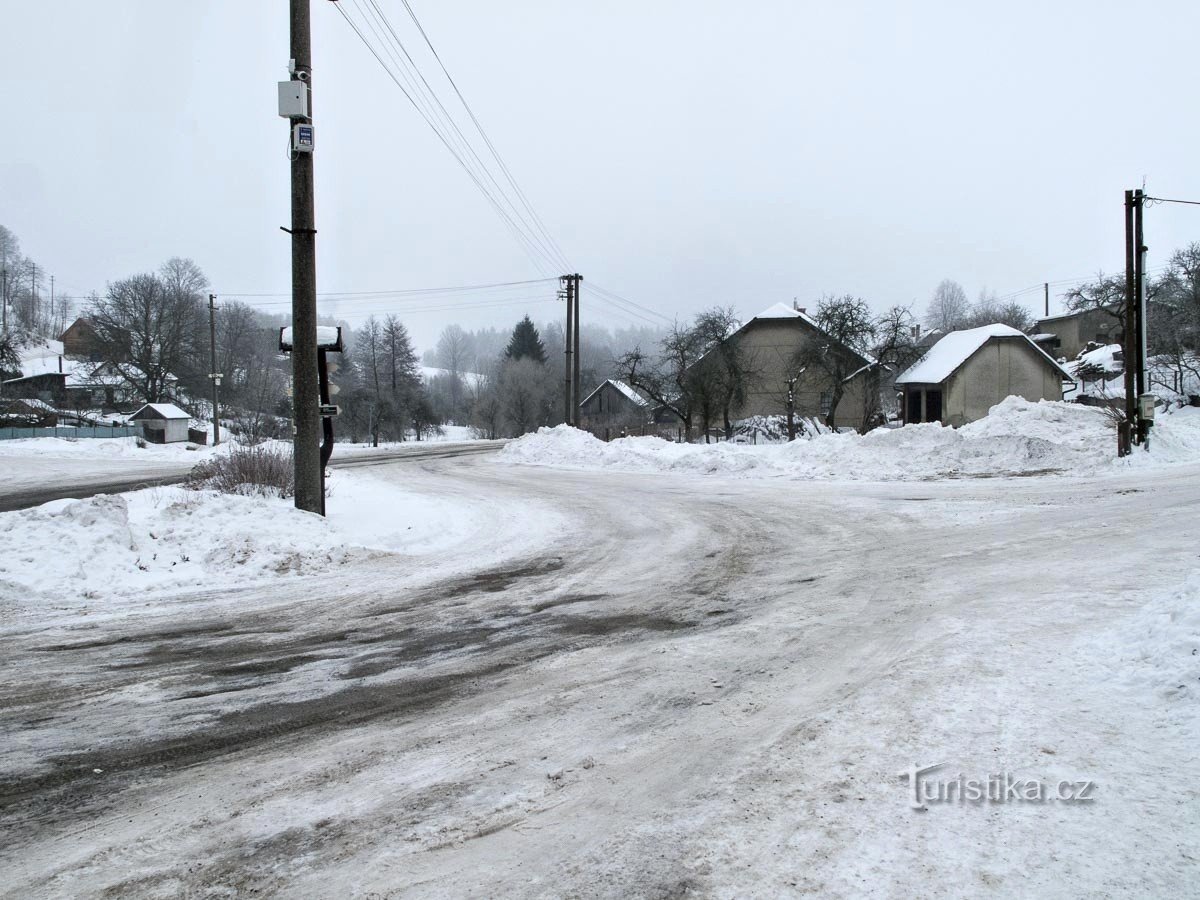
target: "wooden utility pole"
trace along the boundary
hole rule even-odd
[[[320,425],[315,276],[315,223],[312,151],[298,151],[294,145],[291,154],[291,199],[293,370],[293,394],[295,506],[299,509],[321,514],[323,506],[320,458]],[[290,57],[292,61],[292,79],[307,84],[309,101],[307,123],[310,130],[312,121],[311,34],[309,0],[290,0]],[[301,126],[294,122],[289,125],[294,129]]]
[[[1136,331],[1135,336],[1136,365],[1135,378],[1137,421],[1136,442],[1145,449],[1149,449],[1148,437],[1151,422],[1142,416],[1141,397],[1148,393],[1147,366],[1147,291],[1145,267],[1147,248],[1144,243],[1143,224],[1143,214],[1145,206],[1145,196],[1142,189],[1134,190],[1134,298]]]
[[[8,328],[7,318],[8,304],[8,276],[7,267],[0,271],[0,279],[2,279],[2,294],[0,294],[0,299],[2,299],[2,324],[1,326],[3,333],[7,334]]]
[[[572,376],[572,424],[578,424],[578,419],[581,387],[580,328],[580,300],[582,276],[577,273],[574,276],[574,328],[572,342],[573,371]]]
[[[1136,279],[1135,266],[1134,191],[1128,189],[1125,193],[1125,232],[1126,280],[1124,322],[1124,378],[1126,419],[1118,427],[1118,456],[1127,456],[1131,451],[1136,427],[1137,409],[1135,368],[1137,355],[1136,343],[1137,335],[1135,283]]]
[[[210,293],[209,298],[210,328],[210,357],[211,361],[210,378],[212,382],[213,426],[213,446],[219,445],[220,441],[219,410],[219,385],[221,376],[217,368],[217,355],[215,333],[215,295]]]
[[[565,294],[567,306],[566,317],[566,325],[564,335],[565,372],[564,385],[564,423],[568,425],[575,425],[575,417],[572,403],[573,393],[572,385],[574,372],[572,361],[573,335],[574,297],[575,286],[573,276],[567,275],[560,277],[566,288]]]

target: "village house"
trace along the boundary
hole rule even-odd
[[[652,409],[651,401],[624,382],[616,379],[607,379],[581,401],[579,408],[579,427],[604,440],[629,434],[641,434],[650,420]]]
[[[792,390],[796,418],[825,417],[829,414],[835,387],[824,372],[809,370],[797,373],[793,364],[796,355],[805,342],[824,335],[817,323],[801,308],[777,303],[750,319],[727,339],[738,343],[755,374],[749,383],[745,402],[731,411],[733,418],[739,420],[757,416],[786,416],[790,378],[798,377]],[[878,382],[871,370],[877,365],[873,359],[849,347],[838,349],[850,358],[846,369],[851,373],[843,382],[843,394],[836,408],[835,428],[860,428],[870,410],[877,408],[877,399],[870,395],[878,392]]]
[[[99,362],[102,358],[100,337],[90,320],[85,317],[80,317],[64,330],[59,339],[63,347],[62,354],[75,359],[86,360],[92,362]]]
[[[1071,381],[1070,373],[1038,347],[1030,337],[1009,325],[995,324],[949,333],[940,340],[914,365],[897,377],[895,386],[903,393],[902,407],[905,423],[939,422],[946,425],[959,426],[985,417],[992,407],[1012,394],[1032,401],[1063,399],[1063,380]]]
[[[1040,319],[1035,324],[1032,336],[1036,343],[1052,357],[1058,359],[1074,360],[1091,343],[1099,345],[1122,344],[1124,339],[1124,326],[1117,303],[1106,306]]]

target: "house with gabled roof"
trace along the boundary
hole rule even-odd
[[[651,421],[655,404],[640,392],[623,381],[616,379],[606,379],[582,400],[579,407],[579,426],[597,437],[607,440],[627,434],[640,434]]]
[[[823,418],[828,415],[835,389],[826,373],[817,371],[796,371],[793,363],[798,351],[805,342],[816,339],[826,340],[827,336],[804,308],[777,302],[742,324],[727,340],[738,342],[754,374],[750,381],[744,402],[731,411],[733,418],[739,420],[757,416],[781,416],[786,414],[790,389],[796,418]],[[877,407],[877,403],[870,402],[871,393],[878,390],[878,381],[871,375],[877,363],[871,356],[853,348],[839,345],[833,352],[844,353],[850,359],[845,369],[850,373],[842,382],[843,393],[836,409],[836,428],[860,428],[868,411]]]
[[[1031,401],[1063,399],[1063,381],[1072,382],[1071,374],[1045,352],[1027,335],[1013,327],[998,323],[976,328],[950,332],[943,337],[910,368],[897,377],[896,385],[903,395],[902,407],[905,424],[932,422],[958,426],[985,417],[991,408],[1009,396],[1017,395]]]

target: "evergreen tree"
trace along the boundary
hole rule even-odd
[[[505,350],[505,357],[513,361],[528,358],[539,364],[544,364],[546,360],[545,349],[537,329],[527,314],[515,327],[511,338]]]

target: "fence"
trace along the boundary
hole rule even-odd
[[[77,438],[117,438],[135,436],[141,433],[137,426],[108,427],[102,426],[88,427],[72,427],[60,426],[58,427],[0,427],[0,440],[46,437]]]

